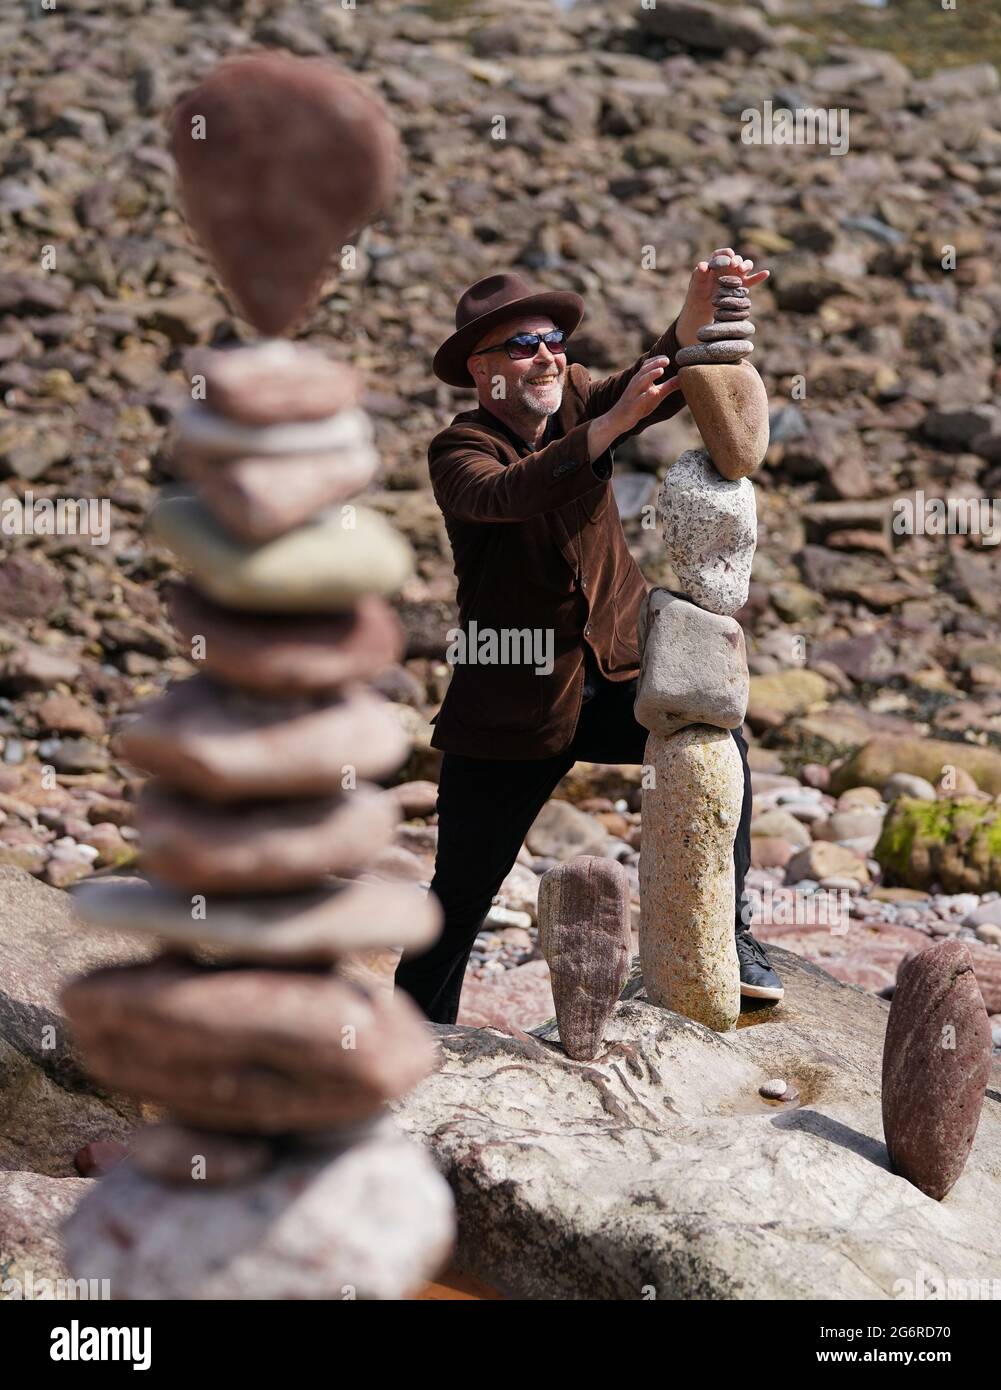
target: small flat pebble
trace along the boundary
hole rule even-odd
[[[762,1084],[759,1088],[759,1094],[765,1098],[770,1099],[783,1099],[787,1090],[787,1084],[785,1080],[781,1078],[773,1078]]]
[[[755,325],[749,321],[745,323],[713,323],[705,325],[697,331],[697,336],[700,341],[714,341],[724,339],[736,339],[755,336],[756,330]]]
[[[745,339],[703,343],[681,349],[676,356],[676,366],[696,365],[720,363],[734,363],[753,352],[754,344]]]

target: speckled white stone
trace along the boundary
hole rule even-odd
[[[694,603],[714,613],[732,615],[746,603],[757,536],[755,489],[747,477],[732,482],[720,476],[706,450],[686,450],[665,476],[658,494],[658,513],[669,558],[678,577],[680,590]]]

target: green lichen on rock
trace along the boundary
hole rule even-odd
[[[932,802],[901,796],[892,803],[873,854],[883,869],[886,881],[913,888],[927,889],[938,883],[948,893],[1001,891],[1001,804],[972,797],[947,798]]]

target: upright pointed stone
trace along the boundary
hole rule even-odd
[[[682,367],[678,372],[679,384],[713,463],[723,478],[736,481],[755,472],[763,460],[769,444],[769,420],[767,396],[760,374],[747,362],[739,363]]]
[[[550,967],[560,1040],[568,1056],[576,1060],[593,1060],[602,1050],[605,1027],[629,974],[631,934],[630,885],[626,869],[616,861],[595,856],[581,856],[557,866],[543,875],[539,886],[538,915],[541,948]]]
[[[668,737],[649,735],[643,763],[653,769],[653,786],[645,786],[642,793],[643,846],[640,857],[640,959],[649,1000],[723,1033],[735,1028],[740,1006],[739,968],[734,933],[736,911],[733,848],[743,800],[743,765],[731,733],[703,725],[694,725]]]
[[[992,1060],[991,1029],[969,951],[961,941],[938,942],[900,965],[884,1043],[882,1077],[882,1108],[884,1132],[893,1170],[934,1199],[943,1199],[961,1175],[977,1131]]]
[[[328,59],[296,57],[284,52],[259,52],[226,60],[179,100],[171,116],[170,148],[178,170],[185,215],[244,317],[263,334],[288,333],[315,302],[333,256],[390,201],[399,173],[399,140],[382,102],[370,88]]]

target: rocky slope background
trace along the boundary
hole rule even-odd
[[[428,367],[464,284],[503,265],[585,294],[589,310],[570,355],[601,374],[630,362],[677,314],[695,259],[728,244],[773,272],[755,298],[759,368],[773,404],[772,444],[757,483],[760,537],[744,624],[753,678],[748,720],[756,787],[752,887],[766,893],[758,933],[810,956],[844,980],[888,995],[901,957],[944,935],[969,940],[989,1012],[1001,1023],[1001,590],[997,547],[985,536],[896,533],[892,507],[902,498],[992,499],[1001,481],[1001,296],[995,268],[1001,244],[1001,40],[990,0],[919,30],[918,6],[804,6],[785,0],[742,6],[479,3],[219,3],[81,0],[50,12],[31,2],[0,17],[5,66],[0,138],[0,861],[57,888],[133,863],[135,775],[116,759],[112,738],[135,704],[193,668],[175,644],[160,595],[172,561],[144,530],[148,507],[167,470],[171,407],[187,398],[192,350],[248,336],[220,297],[178,214],[163,122],[172,99],[227,53],[261,45],[337,57],[382,92],[404,137],[408,166],[404,195],[331,278],[303,337],[363,370],[384,471],[368,498],[411,538],[419,563],[399,606],[409,639],[405,661],[382,681],[416,743],[397,790],[407,817],[381,870],[426,883],[433,872],[435,760],[427,721],[447,687],[446,634],[455,617],[451,557],[426,476],[426,442],[470,398],[436,383]],[[559,859],[596,851],[622,860],[638,888],[639,771],[578,765],[539,818],[474,952],[462,1022],[532,1025],[553,1011],[535,927],[539,875]],[[648,511],[659,477],[697,437],[687,411],[618,451],[616,497],[636,557],[651,581],[671,583]],[[850,111],[850,149],[742,143],[741,114],[764,103]],[[110,539],[27,533],[16,517],[43,498],[107,499]],[[805,902],[828,887],[846,893],[851,915],[844,932],[806,921]]]

